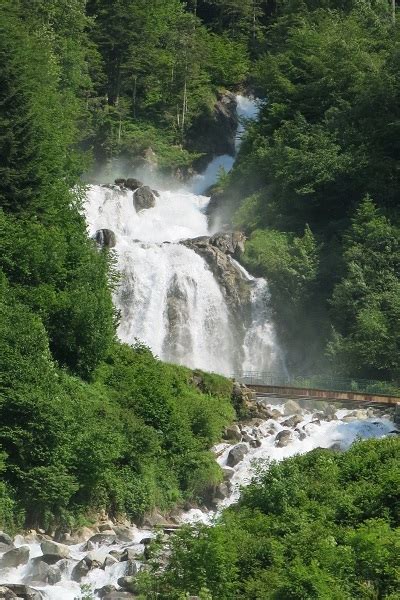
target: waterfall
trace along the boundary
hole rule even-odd
[[[246,333],[246,340],[242,339],[218,282],[204,259],[193,250],[178,242],[183,239],[188,239],[208,235],[207,220],[203,211],[209,199],[184,190],[175,192],[160,191],[154,207],[139,212],[135,210],[131,191],[114,186],[90,186],[85,207],[90,235],[94,236],[97,230],[108,229],[114,232],[116,240],[115,250],[119,280],[115,294],[115,303],[120,312],[119,336],[122,341],[132,344],[138,339],[148,345],[157,356],[166,361],[229,375],[241,368],[241,353],[247,354],[247,363],[251,358],[251,347],[266,356],[271,356],[270,349],[271,339],[258,340],[258,345],[252,344],[252,327]],[[243,281],[252,287],[255,280],[249,276],[243,268],[237,265],[242,274]],[[258,283],[264,287],[266,282]]]
[[[229,264],[236,270],[234,285],[239,281],[241,287],[248,289],[248,302],[233,310],[226,284],[222,285],[202,255],[179,242],[210,235],[205,210],[210,198],[191,191],[196,187],[191,181],[187,189],[159,190],[156,194],[154,205],[146,209],[137,211],[133,199],[133,190],[115,185],[93,185],[88,188],[85,211],[89,232],[100,244],[104,237],[104,231],[111,231],[119,279],[114,299],[120,314],[119,337],[123,341],[133,345],[137,339],[144,343],[162,360],[229,375],[245,370],[268,370],[281,365],[281,359],[266,301],[268,293],[266,280],[253,278],[233,258]],[[256,109],[254,102],[238,96],[238,111],[241,116],[254,116]],[[202,185],[213,183],[209,177],[216,177],[215,165],[225,161],[226,157],[217,157],[206,170]],[[238,128],[238,144],[243,125]],[[217,257],[217,267],[221,269],[221,262]]]

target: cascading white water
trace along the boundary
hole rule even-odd
[[[242,322],[237,328],[220,286],[204,259],[193,250],[178,242],[182,240],[209,235],[205,211],[209,198],[186,190],[160,191],[153,207],[137,212],[134,205],[132,191],[115,186],[90,186],[85,209],[90,236],[102,229],[111,229],[116,237],[117,268],[120,274],[120,283],[115,295],[115,301],[121,316],[118,334],[121,340],[131,344],[137,339],[149,346],[155,354],[164,360],[202,369],[228,374],[243,370],[267,370],[273,367],[280,367],[282,362],[265,301],[268,295],[266,281],[252,277],[234,260],[235,268],[251,290],[250,319],[248,313],[242,315]],[[224,157],[218,157],[212,161],[202,177],[188,185],[194,189],[214,183],[221,160],[229,168]],[[258,110],[255,102],[238,95],[238,117],[253,118]],[[243,123],[238,128],[237,141],[239,146]]]
[[[133,344],[137,339],[149,346],[156,355],[167,361],[230,375],[239,370],[266,370],[280,363],[279,350],[265,304],[267,285],[264,280],[251,277],[236,261],[232,261],[243,280],[251,287],[251,316],[244,333],[237,332],[221,288],[204,259],[191,249],[179,243],[179,240],[208,235],[207,219],[203,211],[209,199],[183,190],[177,192],[161,191],[154,207],[139,212],[135,210],[132,192],[115,186],[91,186],[87,194],[86,213],[90,235],[106,227],[114,232],[116,239],[117,268],[121,278],[114,298],[121,315],[119,330],[120,340]]]

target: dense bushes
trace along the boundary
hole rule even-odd
[[[100,365],[89,384],[59,369],[52,359],[45,330],[39,318],[32,314],[27,307],[3,299],[1,310],[0,340],[2,345],[0,396],[0,446],[2,450],[2,475],[5,487],[1,489],[0,521],[3,526],[20,525],[22,516],[29,525],[49,525],[55,522],[73,523],[80,515],[104,509],[113,515],[124,514],[136,519],[155,506],[165,509],[184,499],[199,501],[210,485],[221,480],[220,470],[208,448],[219,439],[222,429],[233,417],[229,391],[227,396],[203,394],[191,382],[191,372],[187,369],[161,364],[146,348],[115,345],[105,362]]]
[[[398,599],[399,580],[398,567],[399,553],[400,441],[394,437],[383,440],[359,442],[343,455],[320,449],[262,468],[253,483],[244,490],[239,504],[225,511],[216,526],[212,528],[201,526],[178,533],[172,544],[173,552],[171,561],[165,572],[151,584],[144,596],[151,598],[152,585],[157,586],[160,597],[170,600],[184,598],[184,591],[197,595],[202,588],[209,590],[209,597],[215,600],[317,599],[332,600],[383,598]]]

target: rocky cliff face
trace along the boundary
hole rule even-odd
[[[188,146],[191,151],[204,153],[204,163],[206,164],[212,157],[227,154],[234,157],[235,151],[235,138],[238,125],[237,104],[236,96],[232,92],[225,91],[218,94],[216,103],[208,113],[205,113],[196,121],[188,132],[189,141]],[[197,168],[202,167],[198,163]],[[202,163],[202,159],[198,162]]]
[[[239,314],[243,316],[244,309],[249,305],[251,288],[250,282],[245,278],[241,269],[231,258],[238,258],[244,249],[245,236],[240,232],[231,232],[229,233],[219,233],[211,237],[203,236],[183,241],[181,243],[190,248],[204,258],[222,290],[228,306],[232,310],[233,314]]]

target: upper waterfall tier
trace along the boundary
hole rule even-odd
[[[267,296],[266,281],[253,279],[238,263],[220,249],[213,246],[202,248],[187,242],[208,234],[207,220],[204,211],[209,199],[184,190],[159,192],[152,207],[137,212],[132,191],[116,186],[90,186],[85,207],[90,235],[96,236],[99,241],[104,240],[104,230],[108,230],[108,237],[115,249],[120,280],[114,299],[120,314],[119,336],[121,340],[133,344],[137,339],[149,346],[155,354],[164,360],[229,375],[248,367],[251,361],[254,369],[268,368],[280,363],[278,347],[265,303]]]

